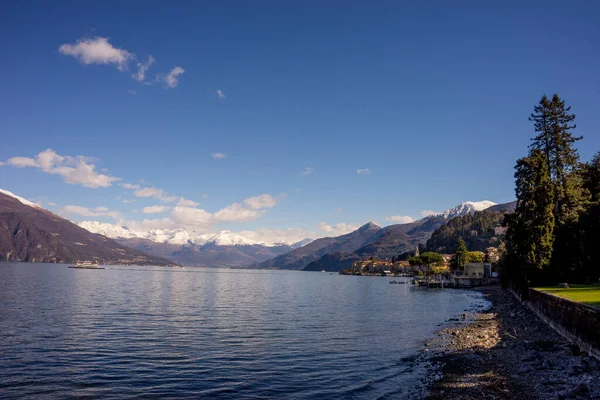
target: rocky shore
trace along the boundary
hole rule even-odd
[[[498,287],[486,287],[479,289],[492,304],[491,309],[466,313],[453,326],[440,332],[437,338],[425,344],[429,359],[439,373],[440,378],[430,383],[428,399],[600,399],[600,362],[580,352],[577,346],[565,340],[528,309],[519,303],[511,293]]]

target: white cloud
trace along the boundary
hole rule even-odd
[[[344,209],[342,208],[337,208],[336,207],[335,212],[339,213],[343,213],[344,211]]]
[[[179,201],[177,202],[177,206],[181,206],[194,207],[198,206],[199,203],[198,203],[194,201],[185,199],[184,197],[180,197]]]
[[[161,213],[167,210],[169,208],[168,207],[160,205],[158,205],[156,206],[144,207],[142,210],[143,213],[148,214],[152,214]]]
[[[171,203],[175,201],[180,197],[176,196],[168,196],[166,195],[162,197],[159,200],[165,203]]]
[[[82,156],[64,156],[58,155],[53,149],[46,149],[34,157],[36,158],[18,157],[10,158],[7,162],[8,165],[21,168],[28,167],[38,168],[47,173],[61,176],[67,184],[77,184],[89,188],[110,187],[112,183],[121,179],[103,174],[97,172],[91,158]]]
[[[359,175],[366,175],[371,174],[371,173],[370,169],[366,168],[364,169],[357,169],[356,173]]]
[[[335,235],[342,235],[353,231],[359,228],[359,225],[353,224],[339,223],[334,225],[330,225],[324,222],[319,222],[318,225],[319,229],[325,232],[334,234]]]
[[[395,215],[393,216],[387,216],[386,219],[388,221],[400,224],[404,224],[414,222],[414,220],[412,217],[408,216]]]
[[[134,75],[133,73],[132,77],[139,82],[144,82],[146,77],[146,73],[149,68],[155,63],[155,59],[151,56],[148,56],[147,62],[145,63],[138,61],[137,64],[138,70]]]
[[[71,56],[78,60],[81,64],[92,64],[113,65],[120,71],[128,70],[129,62],[135,61],[138,70],[130,76],[139,83],[150,85],[163,80],[166,88],[173,88],[178,86],[180,75],[185,72],[183,68],[177,66],[170,70],[167,75],[161,74],[157,74],[155,79],[151,80],[147,80],[147,73],[150,67],[157,61],[150,55],[145,62],[140,60],[132,53],[124,49],[117,48],[110,43],[108,37],[95,37],[91,38],[83,38],[72,44],[64,44],[59,47],[59,52],[64,55]],[[136,95],[136,90],[128,90],[129,94]]]
[[[9,165],[20,168],[29,167],[38,167],[38,165],[35,159],[24,157],[14,157],[7,160],[6,164]]]
[[[126,50],[117,48],[110,44],[108,38],[98,37],[93,38],[81,39],[74,44],[64,44],[59,47],[59,52],[64,55],[71,56],[77,59],[80,63],[87,64],[113,64],[121,71],[126,70],[128,61],[134,56]]]
[[[254,209],[261,209],[274,207],[277,203],[277,199],[273,196],[267,194],[263,194],[258,196],[248,198],[243,201],[249,208]]]
[[[50,206],[55,206],[58,205],[54,202],[48,202],[47,204]]]
[[[297,193],[301,191],[301,189],[300,188],[296,188],[296,190],[295,190]]]
[[[218,90],[217,89],[216,93],[219,99],[225,99],[226,97],[226,95],[222,92],[224,91]]]
[[[168,88],[174,88],[178,85],[179,81],[179,75],[183,74],[185,71],[181,67],[177,66],[170,71],[164,79],[165,83]]]
[[[259,209],[245,208],[242,204],[238,203],[234,203],[220,210],[214,214],[214,219],[217,221],[252,221],[264,216],[268,211],[263,209]]]
[[[115,219],[119,219],[123,216],[120,212],[112,211],[105,207],[98,207],[94,209],[90,209],[85,207],[72,205],[68,205],[59,210],[59,214],[66,215],[76,215],[88,217],[92,217],[107,216],[111,217]]]
[[[211,158],[216,159],[223,159],[227,157],[225,153],[221,153],[217,152],[218,153],[211,153],[210,156]]]
[[[137,185],[128,185],[132,188],[138,187],[138,189],[134,190],[134,196],[142,198],[150,198],[150,197],[158,199],[164,203],[168,203],[176,201],[180,197],[176,196],[170,196],[166,195],[164,190],[162,189],[151,187],[141,188]]]
[[[138,189],[134,191],[134,195],[137,197],[146,198],[151,197],[159,199],[163,197],[164,195],[164,191],[165,190],[152,187],[148,187],[143,189]]]
[[[310,167],[306,167],[302,172],[302,175],[307,176],[311,174],[315,171],[314,169]]]
[[[136,230],[187,228],[185,229],[204,230],[211,229],[216,223],[223,222],[243,222],[256,220],[263,216],[268,212],[268,208],[273,207],[277,201],[277,197],[266,195],[260,195],[246,199],[242,202],[238,203],[234,203],[214,213],[192,206],[184,205],[191,201],[180,198],[178,203],[165,218],[139,221],[126,221],[125,224],[132,229]],[[163,207],[160,212],[165,211],[168,207],[160,206],[155,206],[146,208],[143,212],[154,211],[159,212],[159,207]]]
[[[5,164],[5,162],[0,162],[0,166],[4,166]]]
[[[140,185],[137,184],[121,183],[120,186],[126,189],[130,189],[135,190],[140,189]]]
[[[198,227],[203,227],[210,226],[213,222],[213,215],[205,210],[193,207],[176,206],[173,210],[170,215],[173,221],[176,225],[180,225]]]
[[[135,199],[124,199],[122,200],[121,201],[121,202],[127,204],[132,203],[136,201]]]
[[[203,194],[202,192],[201,197],[204,199],[208,198],[208,195],[204,193]]]
[[[420,213],[422,217],[426,217],[431,215],[438,214],[438,212],[431,210],[421,210]]]

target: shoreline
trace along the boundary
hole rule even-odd
[[[428,361],[435,365],[440,376],[428,383],[428,394],[424,397],[431,400],[446,399],[600,399],[600,361],[580,352],[578,347],[562,337],[517,300],[511,293],[496,286],[473,288],[492,304],[488,310],[466,312],[455,324],[438,332],[436,337],[426,343],[428,350]]]

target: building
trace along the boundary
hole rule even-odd
[[[464,266],[464,271],[463,276],[467,277],[471,277],[480,278],[486,279],[491,277],[491,263],[466,263]]]
[[[388,270],[392,267],[392,263],[388,261],[382,260],[378,260],[372,259],[374,260],[360,260],[354,262],[352,267],[354,271],[358,271],[368,273],[378,273],[384,270]]]
[[[498,262],[500,258],[501,254],[499,249],[495,247],[489,247],[487,248],[486,249],[486,254],[488,255],[490,263],[491,262]]]
[[[463,274],[458,274],[453,277],[456,287],[472,287],[492,284],[498,281],[491,271],[491,263],[466,263]]]

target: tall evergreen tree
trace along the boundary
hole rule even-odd
[[[507,233],[508,255],[510,262],[508,273],[510,278],[517,287],[525,288],[533,281],[542,281],[547,274],[542,275],[541,271],[548,267],[552,256],[554,223],[553,204],[554,194],[547,162],[544,152],[539,149],[532,149],[529,156],[518,160],[515,169],[517,206],[514,213],[507,216],[508,229]]]
[[[466,246],[465,240],[459,237],[457,247],[450,261],[451,269],[457,269],[462,270],[464,269],[464,265],[467,261],[467,259],[469,252]]]
[[[582,264],[578,273],[578,278],[583,282],[597,282],[600,277],[600,253],[597,248],[600,241],[600,153],[599,151],[585,168],[584,179],[584,187],[590,192],[590,201],[585,213],[581,217],[578,227],[581,233],[582,257]]]
[[[582,184],[580,170],[579,155],[574,146],[575,142],[582,139],[573,135],[573,131],[576,127],[574,114],[570,113],[571,107],[565,105],[564,101],[555,93],[551,100],[544,95],[534,110],[529,119],[534,122],[534,128],[537,135],[533,138],[530,146],[531,150],[539,150],[543,152],[554,190],[553,204],[557,226],[562,226],[576,221],[583,210],[585,197],[581,189]]]
[[[583,174],[584,178],[584,188],[589,192],[590,196],[590,200],[592,203],[596,203],[600,202],[600,152],[598,152],[586,166]]]

